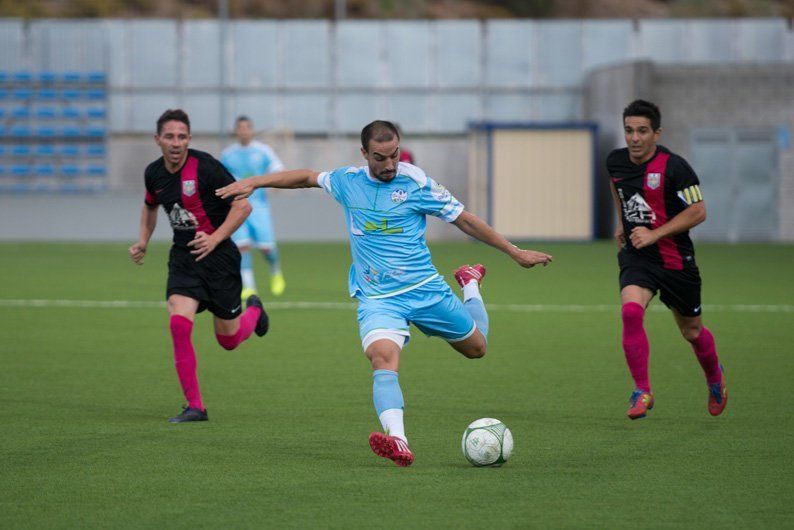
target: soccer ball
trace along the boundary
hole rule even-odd
[[[476,467],[493,466],[500,466],[508,460],[513,450],[513,439],[511,431],[500,420],[492,418],[481,418],[471,423],[463,433],[462,442],[462,452],[466,459]]]

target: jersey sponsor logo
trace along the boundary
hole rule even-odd
[[[189,211],[183,208],[176,202],[168,214],[170,224],[174,230],[193,230],[198,226],[198,222],[195,216]]]
[[[182,191],[183,195],[189,197],[193,196],[196,192],[196,180],[186,180],[182,182]]]
[[[376,285],[390,278],[397,279],[405,274],[405,269],[397,269],[381,272],[369,265],[363,270],[363,278],[367,283]]]
[[[350,212],[349,219],[350,231],[352,235],[357,236],[363,236],[364,232],[356,227],[354,217],[352,212]]]
[[[623,204],[624,215],[627,221],[636,224],[653,224],[656,218],[656,214],[653,210],[639,193],[635,193],[628,201]]]
[[[646,177],[646,184],[648,188],[654,190],[658,188],[660,184],[661,180],[661,173],[648,173]]]
[[[404,189],[399,189],[392,192],[391,197],[392,203],[399,204],[403,202],[408,198],[408,194]]]
[[[369,220],[365,221],[364,231],[367,233],[390,235],[403,233],[403,227],[389,227],[388,220],[382,218],[380,224]]]

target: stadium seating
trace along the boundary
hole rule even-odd
[[[0,193],[44,192],[67,193],[97,192],[107,189],[106,140],[108,136],[106,74],[100,71],[0,71]]]

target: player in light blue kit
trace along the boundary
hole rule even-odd
[[[517,248],[478,217],[470,213],[443,187],[414,165],[400,162],[399,134],[392,122],[376,121],[366,126],[361,133],[362,153],[368,165],[361,167],[346,167],[322,173],[304,169],[254,177],[233,183],[216,191],[220,197],[246,198],[259,187],[288,188],[321,187],[344,207],[353,260],[349,276],[349,296],[358,298],[358,320],[362,345],[373,367],[373,401],[385,433],[373,432],[368,442],[375,453],[392,460],[399,466],[410,466],[414,457],[407,443],[403,420],[404,399],[398,382],[398,370],[401,349],[409,340],[409,322],[428,335],[440,336],[467,358],[481,358],[487,350],[488,317],[478,288],[486,269],[481,265],[465,265],[455,270],[455,278],[463,289],[463,303],[452,291],[434,267],[425,239],[426,215],[432,215],[454,224],[463,232],[504,252],[524,268],[551,263],[552,255]]]
[[[257,292],[253,268],[253,259],[250,249],[255,246],[262,252],[270,267],[270,285],[272,294],[279,297],[285,289],[285,281],[281,270],[278,250],[275,239],[267,194],[266,190],[262,189],[251,195],[250,200],[253,210],[249,217],[232,236],[241,253],[241,273],[243,284],[242,298],[246,299]],[[253,139],[254,133],[252,120],[246,116],[239,116],[235,122],[235,135],[239,142],[224,149],[221,155],[221,161],[238,181],[256,175],[282,171],[284,166],[271,147]]]

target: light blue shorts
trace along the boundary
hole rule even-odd
[[[251,246],[259,248],[268,249],[273,248],[276,244],[269,207],[254,206],[252,212],[246,220],[232,236],[232,239],[237,246]]]
[[[409,324],[413,324],[427,336],[438,336],[450,342],[455,342],[466,339],[474,333],[476,326],[472,317],[464,307],[462,302],[452,291],[441,276],[422,286],[402,294],[387,298],[373,299],[359,295],[357,315],[362,343],[372,333],[380,331],[390,331],[406,336],[406,341],[410,337]]]

